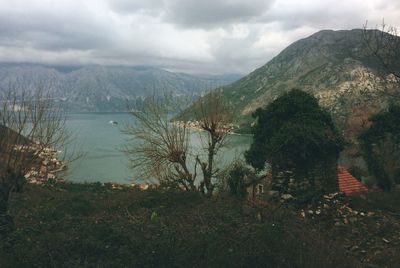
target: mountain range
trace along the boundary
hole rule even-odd
[[[117,112],[126,110],[126,100],[142,99],[150,95],[165,92],[171,92],[176,96],[188,95],[197,97],[206,91],[229,83],[241,77],[237,75],[217,75],[213,76],[201,75],[193,75],[172,72],[158,68],[147,66],[126,67],[122,66],[55,66],[25,63],[0,63],[0,95],[11,89],[34,91],[40,88],[51,91],[55,99],[63,106],[74,112]]]
[[[319,101],[321,105],[330,110],[339,126],[346,132],[356,132],[361,125],[365,122],[370,115],[388,106],[390,102],[398,100],[392,96],[399,96],[399,80],[382,66],[381,62],[375,58],[365,45],[363,37],[364,32],[360,29],[336,31],[330,30],[322,30],[306,38],[294,42],[263,66],[237,81],[216,89],[221,92],[223,96],[235,109],[235,121],[240,125],[243,132],[249,131],[249,127],[256,120],[250,116],[257,108],[264,107],[284,92],[296,88],[313,94]],[[193,105],[181,114],[179,118],[185,118],[194,119],[196,105]],[[356,133],[349,133],[351,137]]]

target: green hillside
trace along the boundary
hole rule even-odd
[[[324,30],[303,39],[294,42],[266,64],[236,82],[219,88],[223,95],[231,104],[235,111],[235,120],[243,127],[252,123],[251,115],[257,108],[265,106],[284,92],[294,88],[300,89],[315,95],[321,104],[332,112],[336,120],[345,128],[349,118],[358,116],[357,112],[362,111],[363,118],[380,109],[386,107],[391,98],[393,92],[397,92],[399,83],[394,76],[388,74],[366,48],[363,41],[363,30],[358,29],[338,31]],[[179,118],[193,118],[196,104],[182,113]]]

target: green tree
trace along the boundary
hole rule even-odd
[[[320,107],[316,98],[305,92],[294,89],[282,95],[263,109],[259,109],[252,115],[258,120],[252,129],[253,137],[253,142],[249,150],[245,153],[246,161],[254,167],[259,170],[263,169],[267,163],[271,166],[273,178],[277,173],[291,171],[295,178],[307,178],[313,187],[315,184],[315,178],[322,177],[324,186],[333,189],[336,185],[336,166],[339,153],[343,147],[344,142],[335,126],[329,113]]]
[[[371,117],[369,120],[371,124],[370,127],[360,134],[359,138],[362,154],[367,164],[369,172],[374,176],[377,181],[378,186],[384,190],[390,190],[395,183],[400,183],[400,106],[396,105],[391,105],[387,111],[383,111]]]

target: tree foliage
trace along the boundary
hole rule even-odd
[[[344,143],[335,126],[329,113],[320,107],[315,97],[299,90],[293,90],[282,95],[266,107],[262,109],[258,109],[253,115],[258,120],[252,130],[253,134],[253,142],[250,148],[245,154],[247,162],[257,169],[263,169],[267,162],[272,168],[273,173],[283,171],[293,171],[295,176],[300,177],[309,176],[311,171],[317,166],[326,160],[333,160],[335,165],[339,153],[342,148]]]
[[[363,156],[367,164],[369,172],[377,179],[378,185],[381,188],[389,191],[394,183],[400,183],[400,106],[396,105],[391,105],[387,111],[380,112],[369,119],[371,124],[370,127],[360,134],[359,139]]]

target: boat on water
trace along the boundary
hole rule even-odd
[[[116,121],[111,120],[110,122],[109,120],[109,124],[118,125],[118,122]]]

